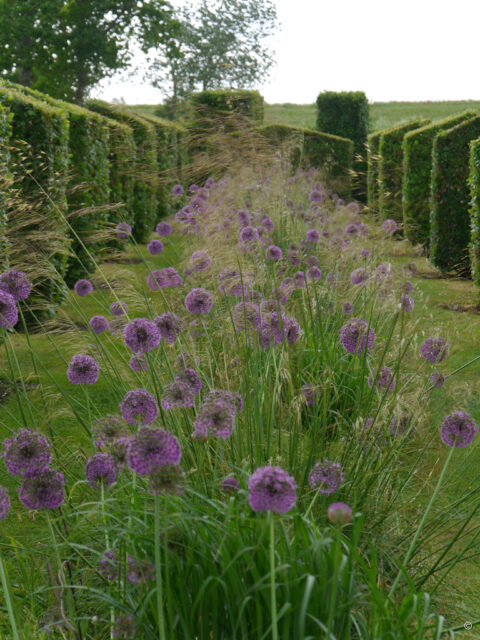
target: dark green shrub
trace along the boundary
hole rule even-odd
[[[469,192],[468,180],[470,168],[470,157],[469,146],[471,141],[480,136],[480,116],[476,116],[450,129],[438,133],[434,140],[432,158],[430,237],[430,258],[435,266],[444,272],[452,270],[462,274],[469,274],[470,264],[468,253],[470,241]]]
[[[399,223],[403,222],[402,190],[403,168],[403,139],[406,133],[429,124],[430,120],[416,120],[380,131],[378,170],[378,209],[381,217],[393,219]]]
[[[378,174],[379,152],[380,137],[382,132],[378,131],[368,136],[367,143],[367,204],[370,210],[374,212],[378,211]]]
[[[56,304],[63,298],[64,290],[60,283],[65,276],[70,245],[66,221],[67,209],[66,190],[68,177],[69,159],[68,155],[69,123],[65,111],[20,93],[0,83],[0,105],[8,114],[11,129],[10,148],[10,166],[13,179],[12,192],[6,194],[8,235],[11,246],[9,259],[14,266],[27,255],[33,263],[41,256],[33,276],[37,274],[35,293],[29,299],[29,305],[38,309],[48,304]],[[47,269],[47,261],[58,273],[59,279],[52,270]]]
[[[477,286],[480,285],[480,138],[470,142],[470,172],[469,176],[470,198],[470,215],[471,237],[470,253],[472,278]]]
[[[434,138],[441,131],[452,127],[459,123],[476,115],[474,111],[467,111],[457,116],[447,118],[407,133],[403,140],[404,157],[402,194],[404,231],[407,238],[414,244],[421,244],[428,248],[430,237],[430,183],[432,164],[432,151]]]
[[[275,145],[283,144],[288,140],[292,147],[292,154],[291,161],[293,166],[305,168],[310,167],[324,168],[327,173],[327,178],[336,182],[337,189],[345,197],[349,197],[351,189],[351,178],[353,155],[353,142],[344,138],[306,129],[283,125],[272,124],[257,128],[259,132]]]
[[[132,128],[136,147],[136,151],[134,171],[134,197],[133,201],[134,219],[133,236],[137,241],[142,243],[147,241],[150,234],[154,229],[157,218],[157,191],[158,175],[156,157],[156,138],[154,126],[139,116],[119,106],[96,100],[90,100],[86,102],[87,108],[125,124]]]
[[[194,129],[200,129],[211,126],[210,120],[214,118],[218,119],[232,114],[236,114],[252,121],[257,124],[263,122],[264,116],[264,101],[262,96],[257,91],[239,90],[216,90],[214,91],[203,91],[192,95],[190,99],[193,111],[193,121],[192,125]]]
[[[9,173],[9,143],[11,131],[10,119],[8,111],[0,105],[0,270],[4,270],[7,266],[7,222],[6,193],[10,182]]]

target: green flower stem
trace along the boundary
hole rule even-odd
[[[155,554],[156,587],[158,624],[159,628],[159,640],[167,640],[165,629],[162,582],[161,559],[160,538],[160,500],[159,496],[155,496],[154,536]]]
[[[274,518],[273,514],[270,510],[269,512],[270,544],[270,576],[271,598],[272,626],[272,640],[278,640],[277,613],[276,593],[275,570],[275,549],[274,526]]]
[[[20,638],[16,624],[14,613],[13,606],[10,594],[7,576],[5,570],[2,558],[0,553],[0,577],[2,584],[8,616],[12,633],[13,640],[20,640]]]

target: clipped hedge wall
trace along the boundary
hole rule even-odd
[[[448,129],[476,115],[475,111],[467,111],[456,116],[447,118],[407,133],[403,140],[403,152],[404,156],[402,190],[404,232],[407,238],[413,243],[428,247],[430,239],[430,184],[432,165],[432,154],[433,142],[437,134],[443,130]]]
[[[476,116],[448,130],[438,133],[434,140],[432,155],[431,210],[430,224],[431,228],[430,247],[430,258],[435,266],[444,272],[451,270],[467,275],[470,271],[469,248],[470,243],[469,192],[468,180],[470,171],[470,142],[480,136],[480,116]]]
[[[240,90],[216,90],[212,91],[203,91],[192,95],[190,99],[193,110],[193,129],[199,129],[211,126],[211,122],[207,122],[212,116],[221,117],[229,114],[236,113],[258,124],[263,122],[264,118],[264,99],[258,91]]]
[[[7,222],[6,193],[9,182],[9,144],[11,129],[9,111],[0,105],[0,270],[4,270],[8,266],[7,251]]]
[[[381,131],[378,147],[379,151],[378,170],[378,209],[381,217],[393,219],[399,223],[403,222],[402,188],[403,174],[403,138],[408,132],[430,124],[430,120],[417,120],[395,126]]]
[[[272,124],[260,127],[256,130],[275,145],[279,145],[288,140],[292,141],[293,154],[291,159],[293,166],[326,168],[329,180],[337,181],[337,190],[341,191],[345,197],[349,197],[351,192],[351,180],[353,157],[353,142],[344,138],[306,129],[285,125]]]
[[[380,131],[369,135],[367,139],[367,205],[372,212],[378,212],[378,176],[379,154],[380,137],[382,132]]]
[[[132,128],[136,147],[134,174],[133,219],[134,217],[133,236],[137,242],[143,243],[147,241],[150,233],[154,230],[157,219],[157,199],[158,177],[156,142],[155,129],[153,125],[134,113],[120,107],[98,100],[90,100],[86,102],[87,108],[125,124]]]
[[[468,182],[470,191],[470,216],[471,238],[470,252],[471,266],[471,272],[474,283],[480,287],[480,137],[470,143],[470,169]]]
[[[66,192],[69,162],[68,152],[69,124],[65,111],[52,106],[0,84],[0,106],[7,112],[11,131],[10,145],[11,170],[15,187],[15,195],[32,208],[35,217],[23,220],[14,217],[29,215],[17,208],[7,207],[7,217],[17,229],[21,228],[19,241],[25,253],[30,246],[32,259],[40,250],[45,258],[54,266],[60,277],[65,278],[70,243],[66,223],[67,205]],[[45,308],[45,301],[56,304],[63,298],[64,290],[57,277],[44,275],[37,280],[34,293],[29,299],[29,305]],[[38,223],[40,213],[46,220]],[[37,272],[42,272],[39,265]]]

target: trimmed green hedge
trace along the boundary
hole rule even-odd
[[[192,125],[194,129],[201,129],[206,126],[211,126],[210,122],[205,123],[205,117],[208,121],[212,116],[222,117],[228,114],[236,113],[258,124],[263,122],[264,118],[264,99],[258,91],[240,90],[215,90],[213,91],[203,91],[192,95],[190,101],[193,108],[193,117],[194,121]]]
[[[470,171],[469,175],[470,201],[470,216],[471,238],[470,253],[472,278],[476,285],[480,287],[480,137],[470,143]]]
[[[434,140],[432,155],[431,210],[430,225],[431,229],[430,248],[430,257],[434,265],[444,272],[452,270],[462,274],[468,274],[470,269],[469,252],[470,239],[469,194],[468,180],[470,169],[470,155],[469,146],[471,141],[480,136],[480,116],[476,116],[448,130],[438,133]]]
[[[147,241],[150,234],[154,229],[157,219],[157,194],[158,176],[156,142],[156,133],[153,125],[134,113],[115,105],[98,100],[90,100],[86,102],[87,108],[125,124],[132,128],[136,147],[136,154],[134,170],[134,191],[133,208],[134,216],[133,236],[138,242],[143,243]]]
[[[421,244],[428,247],[430,239],[430,184],[432,165],[432,151],[434,138],[441,131],[452,127],[459,123],[476,115],[475,111],[467,111],[456,116],[444,119],[406,134],[403,140],[403,151],[404,155],[402,192],[404,232],[407,238],[414,244]]]
[[[277,146],[288,140],[292,141],[292,156],[291,161],[294,167],[316,167],[326,169],[328,178],[336,182],[337,189],[346,197],[350,197],[353,154],[353,142],[347,139],[319,132],[286,125],[271,124],[256,129],[271,142]]]
[[[378,176],[379,154],[380,137],[382,132],[380,131],[369,135],[367,139],[367,205],[372,212],[378,212]]]
[[[8,111],[0,105],[0,270],[4,270],[8,266],[7,249],[7,220],[6,197],[9,181],[9,143],[11,131],[10,119]]]
[[[66,224],[67,205],[66,192],[69,162],[68,154],[69,124],[65,111],[52,106],[0,84],[0,106],[9,113],[11,132],[10,153],[11,161],[10,166],[16,191],[11,197],[17,197],[33,209],[34,216],[40,213],[47,219],[40,224],[33,219],[28,223],[14,217],[25,215],[18,207],[7,207],[7,215],[21,235],[21,244],[27,252],[29,242],[32,247],[32,256],[41,249],[44,256],[56,269],[61,277],[65,277],[70,244]],[[49,279],[46,275],[37,280],[34,294],[29,299],[29,305],[44,307],[46,302],[57,303],[63,298],[64,290],[56,277]]]
[[[403,139],[407,132],[429,125],[430,120],[417,120],[395,126],[381,131],[378,148],[379,152],[378,169],[378,209],[381,217],[393,219],[399,223],[403,222],[402,188],[403,172]]]

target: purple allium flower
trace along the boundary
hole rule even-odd
[[[128,306],[125,302],[121,301],[114,301],[110,306],[110,311],[113,315],[117,317],[120,316],[127,314],[128,310]]]
[[[327,516],[329,521],[333,524],[346,524],[351,522],[353,515],[351,507],[344,503],[338,502],[332,504],[328,507]]]
[[[51,446],[46,437],[35,431],[26,428],[22,428],[9,439],[4,440],[3,445],[3,457],[8,470],[13,475],[21,474],[34,469],[48,467],[52,459]]]
[[[392,270],[391,265],[380,264],[376,267],[375,272],[375,277],[378,284],[383,284],[383,283],[391,281],[393,274]]]
[[[206,250],[200,250],[195,252],[191,255],[190,262],[191,266],[195,271],[202,272],[206,270],[210,266],[211,262],[211,258]]]
[[[147,245],[147,249],[151,255],[155,255],[159,254],[163,251],[164,247],[163,243],[160,240],[156,239],[152,239]]]
[[[206,314],[211,311],[213,304],[213,299],[211,293],[205,289],[201,288],[193,288],[187,295],[185,299],[185,306],[190,313],[199,314]]]
[[[371,252],[367,249],[363,249],[361,253],[361,256],[366,259],[367,259],[371,256]]]
[[[113,550],[107,550],[98,560],[99,573],[111,582],[115,581],[118,577],[118,558]]]
[[[169,464],[156,467],[148,476],[148,490],[151,494],[156,495],[168,494],[177,495],[182,495],[184,488],[184,473],[182,469],[179,465],[174,465]]]
[[[155,323],[160,333],[161,339],[168,343],[174,343],[183,328],[183,324],[180,318],[175,313],[165,313],[155,318]]]
[[[98,379],[100,370],[100,366],[92,356],[82,354],[78,354],[73,356],[68,366],[67,373],[69,381],[73,384],[87,384],[91,385],[96,383]]]
[[[64,497],[64,489],[65,481],[63,473],[57,471],[51,468],[41,468],[37,469],[32,469],[25,473],[23,482],[19,489],[19,498],[23,505],[30,509],[56,509],[63,503]]]
[[[27,299],[31,292],[32,285],[27,276],[24,272],[13,270],[8,270],[0,275],[0,289],[11,295],[16,302]]]
[[[242,276],[239,271],[232,267],[227,267],[218,275],[218,284],[220,292],[226,295],[231,295],[243,297],[248,295],[248,281],[245,276]],[[241,282],[243,277],[243,283]]]
[[[345,349],[350,353],[360,355],[363,351],[372,349],[375,339],[375,334],[373,330],[368,328],[368,324],[365,320],[354,318],[343,326],[340,333],[340,339]]]
[[[299,389],[305,401],[308,406],[313,406],[318,401],[319,397],[319,388],[310,383],[309,384],[304,385]]]
[[[450,415],[446,416],[440,430],[442,442],[451,447],[456,447],[463,448],[471,444],[475,436],[478,431],[478,427],[470,415],[463,411],[455,411]]]
[[[208,190],[216,185],[216,182],[214,178],[212,177],[208,177],[205,183],[205,186]]]
[[[353,223],[349,223],[345,228],[344,232],[347,237],[352,238],[358,237],[360,235],[360,231],[357,225]]]
[[[239,490],[240,486],[239,481],[234,477],[227,477],[222,481],[220,486],[221,486],[222,491],[229,494],[234,493],[235,493]]]
[[[190,385],[183,380],[178,378],[175,381],[169,384],[164,388],[164,392],[161,401],[162,408],[165,410],[170,410],[177,407],[190,407],[194,406],[193,390]]]
[[[206,439],[209,434],[226,440],[231,434],[233,430],[236,411],[233,395],[229,392],[212,390],[207,396],[197,415],[194,425],[194,432],[192,436],[196,439]]]
[[[191,193],[195,193],[199,190],[199,186],[195,184],[191,184],[189,187],[189,192]]]
[[[317,229],[311,229],[307,231],[306,238],[308,242],[312,243],[316,243],[320,240],[320,235]]]
[[[269,232],[272,232],[274,229],[274,224],[272,219],[268,216],[264,216],[261,221],[261,226]]]
[[[80,297],[85,297],[93,291],[93,284],[89,280],[85,279],[79,279],[74,286],[74,290],[76,294]]]
[[[275,261],[279,261],[282,257],[282,252],[281,248],[275,245],[270,245],[266,250],[266,258]]]
[[[350,280],[352,284],[357,285],[366,282],[369,278],[370,276],[365,268],[360,267],[352,271],[350,275]]]
[[[297,271],[293,276],[294,281],[296,289],[302,289],[306,288],[306,282],[305,273],[302,271]]]
[[[95,447],[102,448],[112,444],[116,440],[125,436],[128,436],[128,429],[123,419],[117,415],[108,415],[93,422],[92,435]]]
[[[94,489],[100,489],[102,482],[105,488],[116,482],[117,477],[115,463],[113,457],[107,453],[96,453],[87,460],[85,467],[85,474],[88,482]]]
[[[301,260],[300,255],[298,249],[294,248],[289,248],[287,251],[287,261],[293,266],[298,266],[301,264]]]
[[[345,476],[342,470],[341,464],[336,462],[329,462],[326,458],[322,461],[317,461],[309,475],[309,484],[312,489],[317,489],[320,494],[330,494],[336,492],[345,480]]]
[[[182,185],[178,184],[175,184],[172,188],[172,195],[177,196],[183,195],[184,191]]]
[[[395,388],[396,382],[393,376],[391,368],[386,366],[381,366],[376,382],[375,378],[377,375],[377,370],[373,369],[372,376],[369,376],[367,381],[370,388],[372,388],[375,380],[375,384],[378,391],[385,393],[391,391]]]
[[[131,225],[125,222],[121,222],[117,224],[116,229],[116,233],[118,238],[121,239],[125,239],[131,234],[132,230],[132,229]]]
[[[312,202],[321,202],[326,199],[324,195],[320,190],[316,189],[315,189],[310,192],[309,197],[309,201]]]
[[[250,221],[249,215],[247,211],[243,209],[240,209],[237,214],[237,218],[240,225],[240,226],[245,227],[249,225]]]
[[[4,487],[0,486],[0,521],[4,519],[7,515],[9,511],[10,507],[10,501],[9,496],[7,491]]]
[[[295,504],[297,499],[296,492],[297,485],[293,477],[280,467],[264,466],[257,469],[250,477],[248,482],[249,494],[249,503],[252,509],[257,512],[264,512],[270,510],[280,514],[288,512]]]
[[[144,318],[137,318],[126,325],[123,332],[125,343],[135,354],[139,354],[146,353],[159,346],[160,340],[160,332],[155,322]]]
[[[126,614],[117,614],[115,618],[115,622],[112,629],[112,637],[116,639],[126,640],[135,639],[137,636],[138,631],[136,622],[133,616]]]
[[[97,335],[107,330],[109,326],[108,320],[104,316],[100,315],[95,315],[90,319],[89,323],[93,331]]]
[[[140,354],[138,355],[134,355],[130,358],[129,363],[131,370],[135,372],[146,371],[148,368],[148,362],[145,356]]]
[[[150,289],[154,291],[164,288],[173,288],[182,286],[182,281],[181,277],[173,267],[168,267],[166,268],[152,271],[147,278],[147,283]]]
[[[157,466],[161,466],[169,464],[174,465],[179,463],[181,456],[181,448],[177,438],[167,431],[163,429],[154,429],[147,427],[141,427],[137,433],[132,437],[127,455],[129,467],[138,474],[143,476],[152,472]]]
[[[410,294],[414,289],[414,288],[413,284],[409,281],[407,279],[402,285],[400,290],[406,294]]]
[[[354,310],[354,306],[353,303],[349,302],[346,302],[342,304],[342,313],[346,315],[350,315],[352,314]]]
[[[400,307],[403,311],[407,312],[411,312],[413,310],[415,303],[413,298],[409,295],[405,293],[401,295],[400,302]]]
[[[397,222],[391,219],[388,219],[383,222],[382,227],[383,231],[389,235],[393,235],[398,228]]]
[[[259,239],[259,235],[257,230],[255,227],[247,226],[241,230],[240,235],[240,241],[245,242],[254,242],[258,240]]]
[[[128,424],[137,425],[139,421],[143,425],[152,423],[158,415],[158,406],[154,396],[144,389],[139,388],[128,391],[125,395],[123,401],[119,403],[123,418]]]
[[[295,344],[300,336],[301,332],[300,326],[294,317],[283,316],[283,332],[285,339],[288,344]]]
[[[322,275],[322,271],[321,270],[318,266],[315,265],[306,271],[307,280],[311,281],[312,280],[320,280]]]
[[[442,387],[445,381],[445,375],[439,372],[433,372],[430,377],[430,381],[432,385],[436,388],[438,388]]]
[[[347,205],[348,214],[349,213],[352,215],[356,215],[359,213],[360,209],[359,205],[357,202],[353,201]]]
[[[431,336],[422,343],[420,351],[422,357],[431,363],[441,363],[448,355],[450,346],[444,338]]]
[[[126,576],[129,582],[136,585],[141,584],[147,581],[155,580],[155,566],[148,560],[138,560],[134,558],[129,553],[127,561],[127,565]]]
[[[187,384],[190,388],[193,394],[197,394],[201,391],[202,387],[202,383],[200,378],[197,372],[192,368],[186,368],[181,370],[179,374],[176,376],[176,380]]]
[[[156,232],[160,237],[166,236],[172,234],[172,228],[170,224],[166,222],[159,222],[156,227]]]
[[[8,329],[14,326],[18,321],[18,311],[14,297],[10,294],[3,290],[0,290],[0,327]]]

